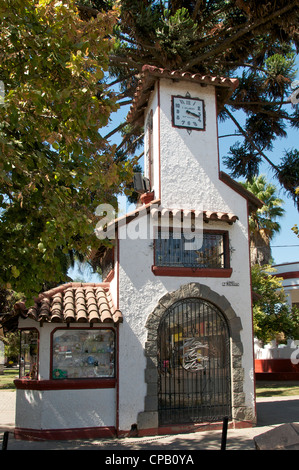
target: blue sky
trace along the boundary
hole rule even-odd
[[[272,239],[271,244],[272,254],[275,264],[282,264],[280,263],[299,261],[299,239],[291,229],[296,222],[299,227],[299,214],[292,199],[288,198],[286,194],[275,177],[268,163],[260,165],[260,173],[266,176],[267,181],[273,183],[277,188],[277,195],[284,200],[284,205],[285,213],[284,217],[280,219],[281,231]],[[294,129],[289,128],[287,138],[277,139],[274,143],[273,150],[267,155],[274,164],[278,164],[280,159],[284,154],[285,150],[290,150],[293,148],[299,148],[299,131]],[[219,147],[220,159],[227,154],[229,147],[242,137],[234,138],[219,138]],[[234,128],[229,125],[229,133],[227,128],[228,124],[220,125],[219,126],[219,136],[234,132]],[[227,168],[222,163],[221,170],[228,172]]]

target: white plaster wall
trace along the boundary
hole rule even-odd
[[[299,344],[299,340],[293,340],[289,339],[286,344],[277,345],[275,340],[272,341],[264,346],[262,344],[259,340],[255,338],[254,345],[255,359],[290,359],[297,360],[298,348]]]
[[[160,193],[159,192],[159,166],[158,162],[159,148],[159,118],[158,97],[158,93],[152,93],[149,102],[148,109],[149,113],[153,109],[153,121],[152,144],[152,155],[155,160],[154,164],[152,168],[153,169],[151,185],[151,190],[155,190],[155,197],[158,198]],[[148,164],[148,160],[145,154],[144,161],[144,174],[147,178],[149,174]],[[144,148],[147,149],[147,133],[145,133],[145,137]],[[146,114],[145,119],[145,124],[148,118],[148,114]],[[157,90],[157,82],[155,87]]]
[[[154,258],[152,239],[144,237],[150,225],[149,216],[145,216],[122,228],[122,234],[120,242],[120,263],[119,290],[120,308],[124,317],[124,323],[120,325],[119,336],[119,430],[129,430],[132,424],[136,423],[138,412],[144,410],[144,398],[146,394],[146,387],[144,376],[146,361],[143,350],[147,335],[145,324],[148,317],[156,307],[160,298],[166,293],[177,290],[181,285],[193,282],[198,282],[206,285],[221,295],[224,295],[231,304],[237,315],[241,318],[243,329],[241,336],[244,348],[243,365],[245,374],[244,383],[244,390],[246,397],[246,405],[254,409],[253,366],[253,355],[251,302],[248,245],[246,229],[240,221],[232,226],[217,222],[207,224],[208,229],[229,229],[231,245],[235,250],[231,256],[231,266],[233,270],[231,278],[210,278],[154,276],[151,270]],[[234,281],[239,286],[229,286],[224,283],[228,281]],[[141,235],[134,240],[130,239],[129,235],[133,233]],[[244,213],[246,213],[246,202],[241,198]],[[234,198],[240,203],[234,192]]]
[[[217,138],[215,103],[215,92],[214,87],[204,87],[184,82],[173,83],[168,80],[162,80],[160,88],[160,137],[161,147],[160,151],[161,157],[161,193],[163,204],[167,207],[176,207],[184,203],[191,208],[196,207],[203,203],[203,198],[208,202],[212,209],[215,203],[213,199],[214,191],[207,192],[207,188],[213,187],[217,180],[218,163]],[[180,129],[172,126],[171,105],[171,95],[181,95],[185,96],[187,91],[194,97],[204,99],[205,104],[206,126],[205,131],[193,131],[189,134],[186,129]]]
[[[117,244],[119,243],[115,235],[114,242],[114,276],[112,280],[110,282],[110,291],[113,302],[115,307],[117,307],[118,297],[118,290],[117,292],[118,286],[117,282],[118,270],[118,258],[117,260],[118,253]]]
[[[146,331],[144,327],[146,313],[144,309],[147,302],[150,303],[150,295],[151,285],[148,281],[149,274],[148,270],[152,262],[152,254],[148,246],[150,242],[146,238],[146,225],[147,217],[145,216],[120,229],[120,244],[119,255],[120,259],[119,270],[119,307],[123,314],[124,320],[119,327],[119,426],[120,431],[130,430],[132,424],[137,423],[137,415],[139,411],[143,411],[146,388],[144,377],[144,372],[146,365],[146,360],[143,352],[143,348],[146,338]],[[133,242],[129,237],[136,237]],[[148,288],[144,289],[146,283]]]
[[[61,429],[115,426],[116,406],[116,389],[94,389],[92,390],[50,390],[46,391],[26,390],[17,390],[16,413],[15,427],[33,429]]]

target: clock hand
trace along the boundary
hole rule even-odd
[[[188,110],[187,109],[186,113],[195,117],[199,118],[200,120],[201,116],[194,113]]]

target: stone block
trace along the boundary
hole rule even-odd
[[[137,425],[138,429],[153,429],[158,428],[158,412],[140,412],[138,415],[137,421]]]
[[[149,412],[156,411],[158,407],[158,399],[157,395],[147,395],[146,397],[145,395],[144,406],[145,411]]]
[[[233,342],[232,345],[232,356],[242,356],[243,354],[243,343],[239,341],[237,342]]]
[[[288,423],[274,428],[269,431],[259,435],[254,438],[255,445],[257,450],[299,450],[299,423]]]
[[[145,354],[146,357],[150,357],[158,355],[157,354],[157,345],[156,341],[147,341],[145,344],[144,350]]]
[[[145,371],[145,381],[147,384],[152,383],[153,383],[157,382],[158,378],[158,373],[156,368],[147,368]]]
[[[236,407],[244,406],[245,404],[245,395],[242,391],[241,393],[234,393],[233,398],[233,406]]]

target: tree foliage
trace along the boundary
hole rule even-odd
[[[124,160],[117,160],[114,148],[100,135],[99,130],[107,125],[111,111],[117,110],[116,98],[106,85],[104,79],[112,46],[111,34],[117,19],[117,13],[115,9],[100,13],[86,20],[82,19],[73,0],[58,1],[48,0],[0,0],[0,78],[5,88],[5,100],[0,106],[0,239],[1,248],[0,284],[31,296],[41,290],[46,282],[56,284],[65,280],[68,266],[75,253],[84,256],[97,241],[94,234],[95,220],[95,207],[104,202],[115,203],[115,196],[131,173],[129,166]]]
[[[269,265],[260,266],[256,265],[252,267],[253,314],[254,335],[265,344],[276,338],[278,335],[286,340],[287,338],[298,339],[299,311],[297,307],[290,308],[286,303],[285,293],[282,284],[282,278],[275,276],[276,270]]]
[[[242,139],[233,146],[224,161],[233,177],[250,179],[258,174],[261,162],[266,162],[270,167],[282,186],[298,207],[299,201],[294,189],[299,183],[298,154],[297,149],[288,149],[284,155],[278,156],[278,162],[274,163],[271,153],[275,147],[275,139],[287,137],[287,126],[298,128],[298,108],[290,103],[290,97],[292,90],[290,86],[296,75],[295,58],[298,51],[298,27],[299,13],[297,0],[280,0],[273,2],[266,0],[172,0],[123,0],[119,2],[99,0],[80,0],[86,9],[109,8],[111,4],[120,3],[121,12],[119,21],[114,31],[116,39],[115,48],[110,57],[110,73],[116,77],[113,83],[119,82],[121,90],[119,97],[121,103],[133,96],[139,74],[144,64],[196,73],[223,76],[238,76],[240,85],[222,111],[220,117],[235,126]],[[134,140],[143,130],[134,128],[129,129]]]
[[[295,224],[292,228],[292,230],[297,237],[299,238],[299,228],[297,224]],[[297,187],[295,191],[295,192],[299,197],[299,187]]]
[[[251,192],[262,201],[264,202],[264,206],[249,216],[249,224],[251,248],[251,260],[252,264],[269,264],[272,258],[271,251],[270,242],[276,234],[280,232],[281,226],[279,220],[284,215],[285,211],[282,206],[284,202],[282,199],[277,196],[277,187],[271,183],[268,183],[264,175],[260,175],[242,184],[247,190]]]

